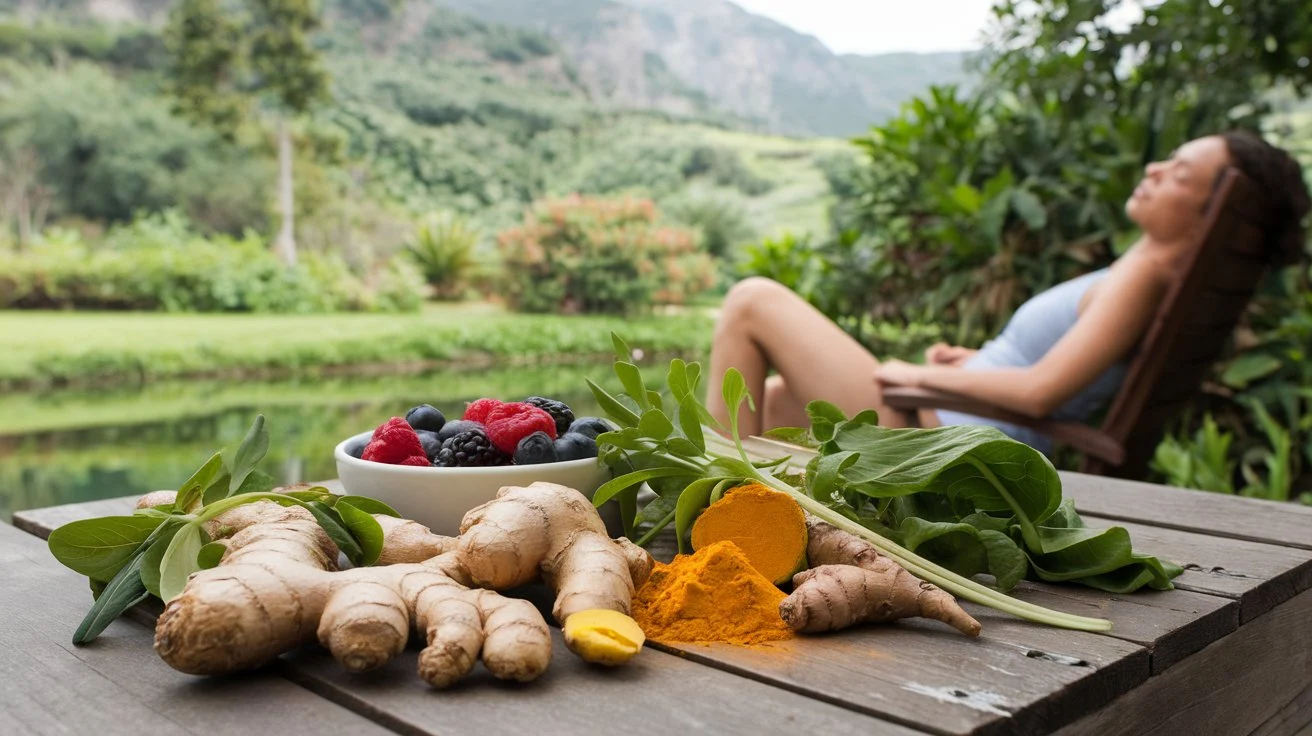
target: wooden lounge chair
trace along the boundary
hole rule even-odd
[[[1197,392],[1211,365],[1218,359],[1266,270],[1264,219],[1261,193],[1253,182],[1233,168],[1226,171],[1205,216],[1205,228],[1176,283],[1172,286],[1132,359],[1124,381],[1098,428],[1078,422],[1031,418],[963,396],[925,389],[889,388],[883,394],[887,406],[907,413],[913,423],[916,408],[943,409],[996,419],[1034,429],[1084,454],[1082,472],[1129,477],[1142,473],[1161,438],[1166,424]]]

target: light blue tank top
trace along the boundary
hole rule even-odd
[[[1102,269],[1063,283],[1032,297],[1017,310],[998,337],[988,342],[964,365],[965,369],[1026,367],[1036,364],[1077,322],[1079,305],[1087,290],[1107,275],[1109,269]],[[1103,406],[1120,388],[1127,366],[1125,362],[1120,362],[1110,368],[1050,415],[1055,419],[1085,421]],[[1047,454],[1053,450],[1050,439],[1030,429],[1004,422],[956,412],[938,411],[940,422],[945,425],[969,424],[995,426],[1008,435]]]

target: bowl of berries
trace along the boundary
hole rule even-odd
[[[456,536],[465,512],[494,498],[502,486],[525,486],[535,481],[553,482],[578,490],[588,497],[610,477],[610,471],[597,460],[596,435],[614,429],[606,420],[594,417],[575,417],[569,406],[557,400],[535,396],[520,402],[505,402],[485,397],[469,404],[459,419],[449,419],[438,409],[427,403],[413,408],[403,417],[394,417],[373,430],[342,440],[334,452],[339,479],[347,493],[375,498],[389,504],[404,517],[426,524],[434,533]]]

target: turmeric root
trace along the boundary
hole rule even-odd
[[[473,589],[455,552],[447,552],[424,562],[337,571],[337,549],[307,511],[263,502],[241,506],[214,519],[223,531],[234,531],[219,566],[194,574],[181,595],[169,603],[156,626],[155,650],[173,668],[193,674],[216,675],[250,669],[317,638],[349,671],[365,671],[384,664],[403,650],[413,627],[426,634],[427,647],[419,654],[419,676],[437,688],[449,686],[469,672],[480,657],[488,669],[499,678],[526,681],[541,675],[550,660],[551,642],[546,623],[531,603],[502,597],[493,592]],[[393,549],[393,558],[423,553]],[[430,535],[429,545],[441,545],[441,538]],[[389,533],[385,545],[401,543]],[[394,531],[408,525],[384,523]]]
[[[578,491],[555,484],[536,482],[526,487],[503,487],[495,499],[468,512],[462,522],[457,550],[473,584],[493,590],[506,590],[541,578],[557,593],[552,615],[565,629],[566,646],[585,660],[608,664],[617,663],[611,654],[599,659],[589,656],[593,649],[583,644],[582,636],[606,635],[579,625],[570,626],[570,616],[585,612],[604,610],[630,617],[633,591],[645,581],[654,563],[649,554],[626,539],[612,540],[592,503]],[[642,645],[639,641],[631,653],[635,655]]]
[[[695,551],[717,542],[729,541],[734,543],[758,572],[776,585],[787,583],[794,574],[806,567],[808,539],[805,515],[797,502],[787,495],[760,484],[753,483],[732,489],[702,512],[692,526],[691,541]]]
[[[913,616],[922,616],[942,621],[970,636],[978,636],[981,625],[960,607],[950,594],[927,582],[919,580],[864,541],[815,519],[808,519],[809,536],[808,557],[817,567],[799,573],[793,577],[794,591],[780,605],[780,614],[794,631],[815,632],[837,630],[864,622],[886,622]]]

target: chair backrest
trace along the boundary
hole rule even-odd
[[[1267,266],[1262,196],[1257,186],[1237,169],[1227,169],[1205,216],[1205,228],[1179,277],[1163,301],[1132,362],[1102,424],[1101,431],[1120,443],[1127,451],[1124,464],[1113,469],[1094,461],[1085,461],[1088,471],[1130,476],[1142,473],[1162,436],[1166,424],[1195,395],[1213,363],[1221,356],[1228,340],[1261,281]]]

